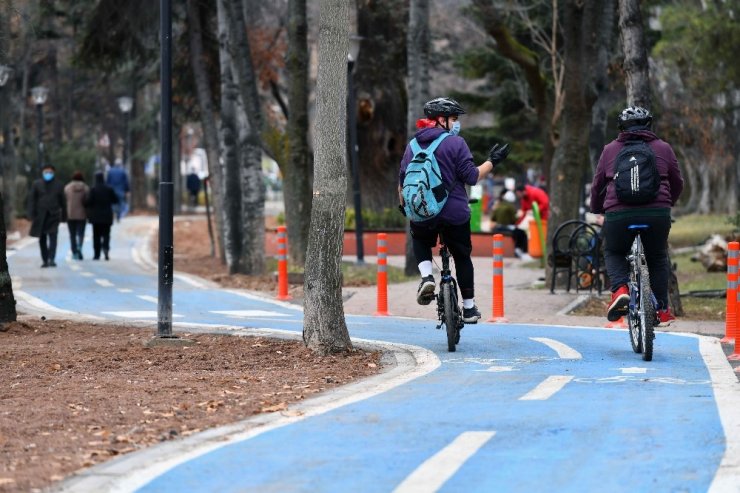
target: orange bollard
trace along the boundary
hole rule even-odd
[[[377,233],[377,311],[373,314],[376,316],[388,316],[387,276],[387,233]]]
[[[492,316],[487,320],[490,322],[505,322],[509,321],[504,316],[504,296],[503,273],[503,234],[495,234],[493,237],[493,275],[492,282],[493,286],[492,293]]]
[[[287,241],[286,226],[278,226],[277,231],[278,255],[277,254],[278,264],[278,290],[277,299],[282,300],[288,300],[292,298],[288,293],[288,281],[287,258]]]
[[[738,255],[740,247],[740,243],[736,242],[728,242],[727,275],[726,308],[726,330],[725,337],[721,339],[721,343],[732,343],[736,341],[737,314],[737,307]]]
[[[735,328],[734,339],[734,349],[732,354],[728,356],[728,360],[740,360],[740,344],[737,342],[740,341],[740,316],[737,316],[738,313],[740,313],[740,289],[737,289],[736,302],[736,322]],[[740,254],[738,259],[740,264]],[[739,271],[740,271],[740,266],[738,267]],[[738,371],[737,369],[734,371]]]

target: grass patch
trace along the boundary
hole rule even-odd
[[[727,288],[726,272],[708,272],[704,266],[699,262],[695,262],[691,261],[692,253],[684,253],[671,256],[672,261],[677,264],[677,270],[676,272],[679,284],[679,289],[682,294],[686,294],[692,291],[715,290],[722,290]]]
[[[724,237],[732,233],[735,227],[729,220],[730,215],[722,214],[709,214],[705,215],[693,214],[676,217],[676,222],[672,225],[669,237],[669,242],[673,248],[677,248],[691,246],[695,246],[703,243],[707,238],[713,234],[719,234]]]

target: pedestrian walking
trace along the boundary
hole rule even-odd
[[[110,233],[113,222],[113,206],[117,204],[119,200],[118,196],[111,186],[106,185],[103,173],[98,171],[95,175],[95,182],[89,193],[85,204],[88,209],[88,219],[93,228],[93,243],[94,255],[93,260],[100,260],[101,249],[104,256],[105,260],[109,260],[110,239]]]
[[[85,182],[81,171],[76,171],[73,175],[71,181],[65,186],[64,190],[67,206],[67,223],[69,231],[71,248],[73,258],[79,260],[83,260],[82,249],[86,224],[87,214],[85,208],[85,202],[89,193],[89,188]]]
[[[186,179],[186,187],[188,191],[189,195],[189,201],[191,209],[195,209],[197,205],[198,201],[198,195],[200,191],[201,187],[201,181],[194,168],[192,168]]]
[[[128,195],[130,191],[128,174],[119,161],[117,162],[109,169],[106,180],[106,184],[114,190],[117,196],[118,201],[114,207],[117,221],[119,221],[124,217],[125,217],[129,209],[128,202]]]
[[[40,251],[43,262],[41,268],[56,267],[55,259],[57,244],[58,229],[60,222],[66,222],[67,210],[64,189],[61,183],[55,179],[55,167],[49,163],[42,167],[42,178],[35,181],[32,185],[29,197],[28,208],[31,221],[30,236],[39,238]]]

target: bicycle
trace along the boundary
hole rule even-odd
[[[657,301],[651,290],[649,273],[641,239],[640,232],[649,229],[647,225],[636,224],[628,226],[628,229],[636,233],[628,258],[630,265],[630,275],[629,286],[630,298],[628,310],[628,323],[631,345],[635,353],[642,353],[643,361],[651,361],[653,356],[654,325],[656,320],[656,311]]]
[[[444,241],[443,235],[440,233],[440,254],[442,261],[441,276],[439,284],[439,291],[435,296],[437,300],[437,312],[440,323],[435,327],[439,331],[444,324],[446,329],[448,346],[448,352],[455,352],[460,339],[460,331],[464,325],[463,318],[458,298],[458,289],[456,279],[452,276],[449,264],[450,253]]]

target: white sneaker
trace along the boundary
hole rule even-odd
[[[522,253],[519,258],[521,260],[526,262],[534,260],[528,253]]]

